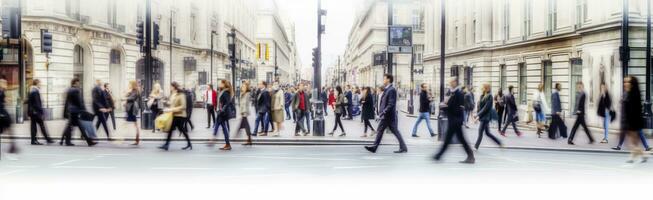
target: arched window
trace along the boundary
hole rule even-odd
[[[110,53],[110,64],[121,64],[121,56],[120,51],[113,49],[112,49]]]
[[[74,48],[74,52],[73,63],[76,65],[84,65],[84,59],[83,54],[84,56],[84,50],[81,46],[77,45]]]

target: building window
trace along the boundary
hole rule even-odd
[[[532,30],[532,4],[531,0],[526,0],[524,3],[525,8],[524,28],[524,36],[528,36],[531,34]]]
[[[519,102],[522,104],[527,104],[527,69],[525,63],[520,63],[518,64],[519,76]]]
[[[139,3],[137,6],[137,21],[144,21],[144,10],[143,5]]]
[[[503,26],[504,32],[504,39],[505,41],[509,40],[510,26],[510,16],[509,12],[510,12],[509,4],[509,0],[505,0],[504,5],[504,17],[503,21],[504,27]]]
[[[475,18],[472,22],[472,37],[471,35],[472,44],[476,44],[476,40],[477,26],[477,21]]]
[[[421,6],[418,4],[412,12],[412,23],[413,31],[421,31],[423,30],[422,19],[422,15]]]
[[[83,48],[82,48],[78,45],[77,44],[74,48],[74,57],[73,64],[76,65],[84,65],[84,57],[83,59],[84,52]]]
[[[66,14],[67,16],[75,19],[79,19],[79,14],[80,6],[79,8],[80,2],[80,0],[66,0]]]
[[[577,26],[579,29],[582,25],[587,19],[587,0],[577,0],[576,12],[576,20]]]
[[[576,99],[576,91],[577,93],[576,87],[576,83],[581,82],[582,80],[582,59],[578,58],[575,58],[570,60],[571,66],[571,80],[569,88],[570,88],[570,101],[571,109],[572,111],[576,109],[575,105]]]
[[[107,10],[107,24],[111,26],[111,27],[115,27],[117,24],[117,5],[116,0],[110,0],[106,3],[108,3]]]
[[[473,68],[469,66],[468,66],[464,68],[464,86],[469,87],[467,88],[472,87],[473,81]]]
[[[551,102],[551,96],[553,83],[552,80],[552,61],[548,60],[544,61],[543,62],[543,76],[544,92],[547,102]]]
[[[507,77],[506,66],[505,64],[501,64],[500,67],[500,84],[499,82],[500,87],[499,90],[503,90],[507,88]]]
[[[200,85],[206,85],[208,83],[207,80],[207,72],[203,71],[202,72],[198,72],[198,81]]]
[[[190,16],[190,33],[191,41],[193,41],[195,42],[197,38],[197,17],[194,11]]]
[[[121,55],[119,51],[114,49],[112,49],[110,53],[110,64],[121,64]]]
[[[549,0],[549,20],[548,24],[549,26],[548,28],[551,34],[552,34],[553,31],[556,30],[557,26],[557,4],[556,0]]]
[[[424,45],[415,45],[413,49],[414,53],[415,64],[419,64],[417,65],[423,64],[423,57]]]

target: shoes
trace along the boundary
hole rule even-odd
[[[333,136],[334,134],[335,133],[331,132],[327,134],[330,136]]]
[[[89,143],[88,144],[89,148],[90,147],[94,146],[98,144],[97,142],[91,142]]]
[[[522,133],[520,132],[516,132],[516,135],[519,137],[523,136],[522,135]]]
[[[309,132],[304,132],[304,135],[302,136],[307,136],[311,133]]]
[[[416,135],[412,135],[412,137],[415,137],[416,138],[420,136]]]
[[[401,149],[397,151],[394,151],[394,153],[407,153],[408,152],[407,149]]]
[[[650,146],[649,148],[646,148],[645,151],[649,151],[653,150]]]
[[[230,145],[225,145],[224,147],[220,148],[220,150],[227,151],[231,150],[232,149]]]
[[[266,133],[260,133],[259,136],[268,136],[268,134]]]
[[[343,133],[339,135],[339,137],[343,137],[346,136],[346,133]]]
[[[169,146],[167,145],[163,145],[157,148],[167,151],[169,150]]]
[[[616,150],[621,150],[621,147],[617,146],[616,147],[612,147],[611,149]]]
[[[294,136],[301,136],[298,132],[294,134],[296,135]]]
[[[72,143],[66,143],[65,146],[76,146]]]
[[[377,149],[377,147],[369,146],[365,146],[365,149],[372,153],[376,153]]]
[[[607,139],[603,139],[600,143],[608,143],[608,140]]]
[[[254,144],[250,141],[248,141],[242,144],[244,146],[251,146]]]
[[[595,142],[596,141],[593,140],[589,141],[589,144],[594,144]]]
[[[569,144],[567,145],[576,145],[571,141],[566,142]]]
[[[364,138],[368,137],[366,133],[360,137]]]
[[[506,137],[506,136],[505,132],[500,132],[500,135],[504,137]]]
[[[475,159],[473,158],[467,158],[466,160],[462,161],[458,162],[460,163],[465,164],[473,164],[475,163]]]
[[[31,145],[43,145],[43,144],[37,141],[33,141],[32,140]]]
[[[436,137],[437,135],[438,134],[431,133],[431,135],[430,133],[431,137]]]

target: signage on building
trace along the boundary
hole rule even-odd
[[[412,27],[408,26],[389,26],[389,44],[387,49],[389,53],[412,53]]]
[[[384,65],[386,62],[386,52],[381,52],[379,53],[375,53],[373,56],[373,65],[375,66],[380,65]]]
[[[192,57],[184,57],[183,63],[184,65],[184,71],[196,71],[196,69],[197,61]]]

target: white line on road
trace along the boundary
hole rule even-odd
[[[336,166],[338,167],[334,167],[332,168],[336,170],[343,169],[358,169],[371,168],[375,168],[386,167],[384,166]]]
[[[182,167],[155,167],[150,169],[155,170],[217,170],[221,168],[200,168]]]
[[[63,165],[74,162],[80,161],[82,159],[72,159],[74,160],[69,160],[57,163],[51,164],[51,166],[58,166]]]
[[[241,168],[244,170],[266,170],[266,168]]]
[[[4,176],[17,173],[25,171],[26,170],[20,169],[16,170],[14,170],[6,172],[0,173],[0,176]]]
[[[277,159],[296,160],[311,160],[330,161],[352,161],[356,159],[350,159],[330,158],[322,158],[302,157],[293,157],[273,156],[225,156],[223,157],[240,158],[250,158],[269,159]]]
[[[38,167],[40,166],[34,165],[6,165],[2,167],[12,168],[27,169],[39,168]]]
[[[55,166],[52,168],[63,169],[115,169],[116,167],[97,166]]]

